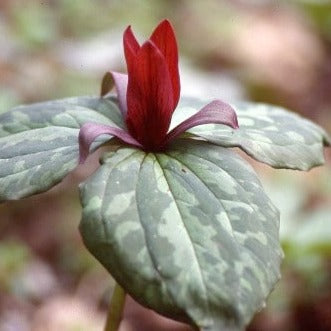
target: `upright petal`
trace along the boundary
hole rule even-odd
[[[166,60],[168,67],[171,79],[172,86],[174,98],[174,103],[173,110],[175,109],[178,103],[180,94],[180,80],[178,66],[178,50],[176,38],[174,31],[171,24],[168,20],[164,20],[157,26],[150,38],[150,39],[158,48],[164,56]]]
[[[124,33],[123,38],[123,43],[125,56],[128,70],[129,73],[132,67],[132,64],[137,54],[140,49],[141,48],[132,31],[131,26],[128,26]]]
[[[137,55],[133,62],[132,69],[129,73],[129,77],[127,95],[127,103],[128,109],[126,121],[129,132],[135,138],[147,149],[152,150],[157,150],[165,137],[169,127],[173,110],[173,97],[171,80],[167,64],[163,55],[151,41],[147,41],[137,53]]]

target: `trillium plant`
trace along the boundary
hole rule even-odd
[[[124,50],[128,73],[108,72],[103,79],[100,97],[77,97],[16,107],[0,116],[0,201],[20,199],[50,189],[100,146],[105,147],[98,170],[80,186],[82,213],[80,231],[86,247],[117,281],[106,330],[116,330],[125,293],[131,295],[137,302],[163,315],[189,324],[196,330],[243,330],[255,313],[265,305],[265,300],[279,278],[282,253],[279,241],[279,213],[266,194],[252,167],[231,148],[237,147],[254,159],[276,168],[304,170],[323,164],[323,146],[330,146],[330,139],[324,130],[310,121],[276,106],[246,102],[228,104],[220,100],[207,101],[194,98],[180,97],[180,84],[177,43],[171,24],[166,19],[158,25],[148,40],[140,46],[129,26],[123,34]],[[114,86],[117,94],[109,94]]]

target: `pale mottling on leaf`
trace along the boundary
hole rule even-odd
[[[254,212],[254,208],[246,202],[226,200],[222,202],[224,207],[228,210],[231,211],[231,209],[239,208],[242,209],[246,210],[247,212],[251,214]],[[259,207],[257,206],[256,206],[257,208]]]
[[[215,217],[224,229],[224,230],[228,232],[230,236],[233,236],[233,231],[230,219],[229,220],[228,212],[223,210],[221,212],[215,215]]]
[[[140,230],[140,227],[138,223],[133,220],[132,221],[128,220],[125,222],[119,223],[116,228],[117,234],[115,235],[118,235],[124,238],[125,237],[131,233],[132,233],[137,230]],[[110,214],[110,218],[112,215],[116,216],[116,213],[112,214]]]
[[[299,141],[297,142],[305,143],[305,137],[300,134],[294,131],[288,131],[290,132],[286,132],[286,135],[291,139],[294,141]]]
[[[19,160],[21,161],[17,161],[14,165],[13,172],[16,173],[21,172],[19,171],[24,171],[25,167],[25,162],[26,164],[25,160]],[[10,160],[7,161],[10,162]]]
[[[106,213],[110,215],[115,216],[121,214],[129,207],[132,202],[132,198],[134,197],[135,193],[136,192],[132,191],[124,194],[120,194],[115,196],[108,205]]]
[[[267,126],[266,127],[265,125],[264,130],[271,132],[278,132],[279,130],[279,128],[275,126],[271,125]]]
[[[239,125],[240,127],[245,126],[254,126],[255,122],[255,120],[251,118],[243,117],[242,116],[239,120]]]
[[[88,205],[86,207],[86,212],[91,212],[95,210],[96,211],[100,209],[102,205],[102,199],[98,196],[93,196],[90,200]]]
[[[258,141],[260,143],[265,143],[272,144],[272,140],[266,136],[261,132],[262,133],[258,133],[250,131],[246,134],[253,140]]]
[[[240,281],[240,283],[243,289],[244,289],[248,292],[252,293],[254,290],[252,286],[251,285],[248,280],[247,280],[243,277]]]
[[[246,231],[243,233],[236,232],[236,237],[237,239],[242,241],[243,245],[247,239],[254,239],[258,241],[263,245],[267,245],[268,244],[268,240],[266,236],[263,232],[256,232]]]

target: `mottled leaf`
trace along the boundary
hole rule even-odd
[[[279,214],[264,192],[256,175],[250,166],[231,150],[203,142],[183,140],[176,141],[166,153],[145,153],[137,149],[122,147],[115,152],[106,154],[99,169],[81,187],[83,214],[80,229],[85,243],[89,250],[109,271],[115,278],[137,301],[167,316],[188,322],[204,330],[242,330],[256,312],[263,307],[264,301],[279,277],[279,266],[282,255],[278,238]]]
[[[102,99],[94,97],[80,97],[46,102],[17,107],[10,111],[0,115],[0,201],[22,198],[35,193],[47,190],[58,182],[78,164],[79,151],[78,140],[79,129],[85,122],[92,122],[121,127],[123,125],[120,112],[116,104],[109,99]],[[99,137],[93,146],[94,149],[111,138],[105,135]]]
[[[187,131],[206,140],[224,147],[238,147],[255,159],[270,165],[276,168],[286,168],[302,170],[308,170],[313,167],[324,163],[323,146],[330,146],[330,138],[322,128],[312,122],[282,108],[270,105],[245,102],[230,104],[235,110],[238,118],[239,128],[237,131],[223,125],[215,124],[202,125],[193,128]],[[198,111],[207,102],[196,99],[188,99],[182,98],[180,104],[174,114],[171,127],[174,127],[187,118]]]

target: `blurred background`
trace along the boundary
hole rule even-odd
[[[99,93],[101,76],[108,70],[125,70],[122,46],[122,32],[130,23],[140,40],[146,40],[160,19],[167,18],[174,24],[179,44],[182,95],[217,97],[229,102],[242,99],[272,103],[284,106],[315,121],[331,133],[331,2],[327,0],[298,0],[286,1],[264,0],[206,0],[202,1],[182,0],[113,0],[0,0],[0,114],[18,104],[79,95],[95,95]],[[50,191],[18,202],[10,202],[0,205],[0,331],[102,330],[113,283],[108,275],[83,246],[78,230],[81,211],[79,205],[77,184],[96,169],[98,155],[93,155],[86,166],[78,169]],[[248,331],[331,331],[331,154],[329,149],[326,153],[327,164],[308,173],[272,169],[249,160],[260,174],[265,188],[281,212],[281,239],[286,256],[283,265],[283,277],[268,300],[267,308],[257,315],[249,327]],[[175,325],[145,311],[129,300],[122,330],[177,330]]]

